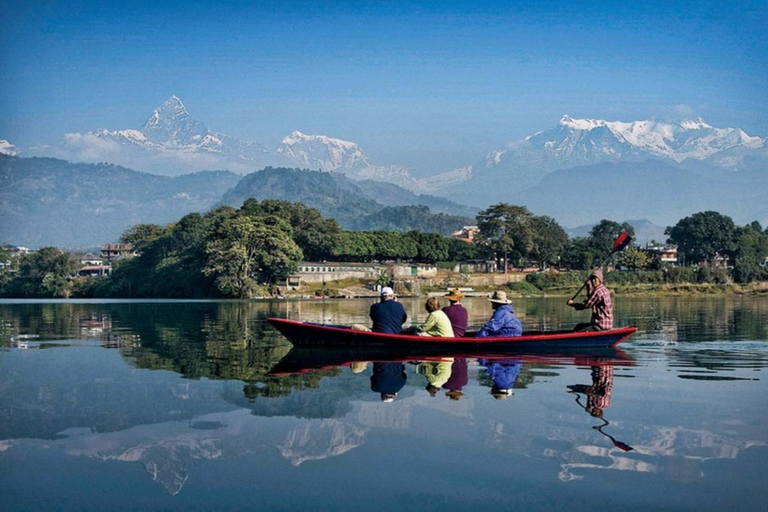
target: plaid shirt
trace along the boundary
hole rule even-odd
[[[592,312],[590,323],[604,331],[613,327],[613,312],[610,292],[606,287],[601,284],[588,297],[584,302],[576,305],[576,309],[581,310],[591,308]]]

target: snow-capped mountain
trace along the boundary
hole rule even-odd
[[[283,139],[274,152],[275,156],[284,160],[278,162],[278,165],[287,165],[295,167],[341,172],[354,179],[366,179],[391,183],[413,190],[420,190],[420,181],[412,176],[410,170],[404,167],[393,165],[373,165],[357,143],[329,137],[322,135],[308,135],[298,131],[294,132]]]
[[[742,175],[764,175],[768,158],[766,139],[749,135],[739,128],[714,128],[701,119],[667,122],[652,120],[625,122],[572,118],[565,115],[555,128],[534,134],[505,148],[490,152],[484,159],[472,166],[470,172],[463,174],[467,178],[446,195],[457,200],[462,199],[476,205],[488,204],[488,201],[500,200],[535,185],[553,171],[603,163],[637,162],[656,160],[694,171],[713,173],[740,171]]]
[[[0,140],[0,154],[4,154],[12,156],[16,156],[19,152],[15,146],[6,140]]]
[[[669,159],[679,163],[689,159],[704,161],[710,159],[719,153],[737,148],[757,150],[766,148],[766,139],[750,136],[739,128],[714,128],[700,118],[673,123],[668,123],[652,120],[625,122],[584,119],[573,119],[565,114],[556,128],[535,134],[509,149],[495,151],[486,158],[485,166],[489,168],[511,165],[537,164],[544,172],[552,170],[610,161],[635,160],[653,158]]]
[[[192,164],[190,170],[199,170],[194,168],[194,160],[188,156],[196,154],[220,157],[221,165],[232,162],[244,164],[251,163],[257,164],[264,160],[268,152],[259,144],[255,142],[243,141],[228,135],[211,131],[206,125],[192,118],[180,99],[174,95],[156,109],[140,130],[131,129],[112,131],[105,129],[88,132],[86,136],[117,143],[122,146],[130,146],[164,156],[167,163],[169,157],[176,156]]]
[[[54,156],[77,161],[96,162],[107,161],[146,171],[171,174],[209,169],[227,169],[242,173],[252,172],[266,166],[307,168],[317,170],[341,172],[355,179],[374,179],[417,189],[409,170],[398,166],[378,166],[371,163],[357,143],[320,135],[308,135],[296,130],[281,141],[274,150],[268,150],[260,143],[241,140],[229,135],[212,131],[203,123],[191,117],[181,100],[175,94],[155,110],[141,129],[108,130],[102,129],[80,134],[66,134],[64,146]]]
[[[287,159],[298,166],[327,171],[348,170],[358,170],[372,166],[366,156],[356,143],[333,138],[321,135],[306,135],[299,131],[295,131],[288,136],[284,138],[276,149],[275,154]]]

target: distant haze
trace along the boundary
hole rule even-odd
[[[405,166],[417,177],[468,166],[480,156],[551,126],[563,116],[630,122],[667,116],[704,119],[714,127],[738,127],[754,137],[768,135],[768,79],[767,5],[764,1],[635,3],[629,2],[381,2],[361,4],[318,2],[47,2],[31,0],[4,4],[0,49],[0,135],[28,157],[31,146],[58,145],[64,133],[83,134],[100,129],[139,129],[153,110],[174,93],[183,99],[194,116],[216,131],[272,149],[294,131],[356,142],[375,164]]]

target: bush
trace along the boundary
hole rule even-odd
[[[560,288],[577,287],[584,283],[588,275],[588,272],[576,271],[565,272],[549,271],[528,274],[526,277],[526,282],[541,290],[548,290]]]
[[[541,290],[532,284],[526,281],[522,281],[518,282],[511,282],[507,284],[507,287],[510,291],[518,293],[522,295],[532,295],[541,293]]]

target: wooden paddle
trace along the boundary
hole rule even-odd
[[[630,235],[626,232],[621,232],[616,239],[613,244],[612,249],[601,265],[598,268],[605,266],[614,254],[620,251],[624,248],[630,243],[632,239]],[[587,279],[569,301],[573,301],[581,292],[589,282],[589,277]]]

